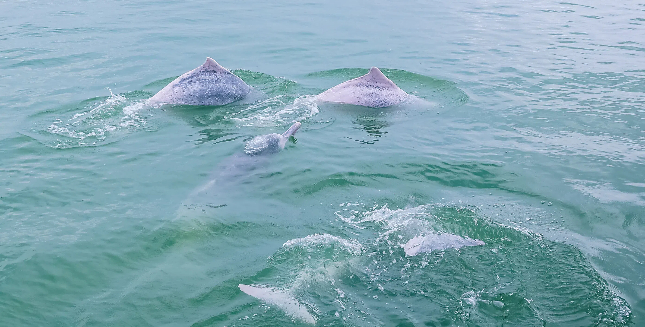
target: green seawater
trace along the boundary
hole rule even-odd
[[[461,1],[454,2],[394,1],[75,1],[0,1],[0,326],[644,326],[645,314],[645,2]],[[248,99],[220,107],[148,106],[144,102],[176,77],[202,64],[209,56],[254,87]],[[416,100],[399,106],[380,109],[317,103],[313,96],[341,82],[364,74],[374,65]],[[244,156],[245,143],[259,135],[283,132],[295,120],[303,126],[280,153],[254,158],[250,165],[236,165]],[[452,237],[482,245],[442,247],[439,241]],[[422,239],[428,242],[422,251],[410,252],[411,244]]]

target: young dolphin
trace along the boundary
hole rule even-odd
[[[235,192],[236,188],[257,178],[253,172],[264,165],[270,157],[284,149],[289,137],[295,134],[301,126],[301,122],[295,122],[288,130],[281,134],[274,133],[258,136],[247,142],[244,152],[236,154],[223,160],[210,175],[205,183],[194,190],[184,202],[177,215],[182,216],[195,214],[196,210],[207,215],[211,207],[216,209],[226,204],[230,199],[231,192]]]
[[[215,181],[221,186],[228,183],[234,184],[247,177],[250,172],[263,165],[268,158],[284,149],[289,138],[296,133],[301,126],[301,122],[294,122],[288,130],[281,134],[274,133],[257,136],[247,142],[243,153],[238,153],[226,159],[220,163],[207,184],[208,187],[202,187],[198,193],[200,193],[214,185]]]
[[[300,122],[295,122],[288,130],[281,134],[274,133],[260,136],[257,136],[247,143],[245,147],[245,153],[252,156],[279,152],[284,148],[290,136],[292,136],[300,128],[301,124]]]
[[[318,100],[326,102],[349,104],[377,108],[389,107],[401,103],[410,96],[389,79],[376,67],[372,67],[368,74],[342,83],[327,90],[317,96]]]
[[[180,76],[169,84],[148,100],[152,104],[159,104],[163,103],[185,105],[201,105],[212,106],[223,105],[237,101],[245,97],[250,91],[250,87],[245,82],[225,68],[209,57],[207,57],[206,62],[202,65]]]

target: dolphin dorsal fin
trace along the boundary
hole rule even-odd
[[[370,81],[371,83],[378,84],[384,84],[391,87],[395,87],[398,88],[394,82],[393,82],[389,79],[376,67],[372,67],[368,73],[361,78],[363,78]]]
[[[227,69],[218,64],[216,61],[209,57],[207,57],[205,63],[199,68],[210,71],[214,71],[218,73],[231,73]]]
[[[368,73],[367,75],[375,78],[379,77],[380,78],[388,78],[376,67],[372,67]]]
[[[349,104],[375,108],[382,108],[392,106],[402,102],[408,99],[408,94],[397,86],[394,82],[389,79],[376,67],[372,67],[367,74],[350,80],[337,85],[325,91],[317,96],[318,100],[325,102]]]

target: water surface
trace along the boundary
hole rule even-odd
[[[336,326],[487,326],[637,326],[645,324],[645,127],[644,3],[459,1],[452,3],[403,2],[283,2],[61,1],[0,1],[0,326],[104,326],[274,326],[307,325]],[[202,64],[208,55],[254,87],[251,98],[221,107],[145,106],[144,101],[179,75]],[[345,80],[362,75],[375,65],[402,88],[421,100],[380,110],[316,103],[313,96]],[[304,125],[283,151],[263,158],[247,168],[231,171],[231,162],[243,154],[245,143],[258,135],[283,132],[295,119]],[[406,244],[426,238],[422,251],[406,252]]]

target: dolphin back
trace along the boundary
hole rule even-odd
[[[163,103],[189,105],[223,105],[237,101],[245,97],[250,91],[250,87],[242,80],[237,76],[221,66],[211,58],[207,58],[206,62],[203,65],[180,76],[174,80],[152,97],[150,101],[154,103]]]
[[[407,100],[409,95],[388,78],[376,67],[372,67],[368,74],[359,77],[342,83],[331,88],[317,96],[318,100],[326,102],[347,104],[363,106],[375,108],[381,108],[396,105]]]

